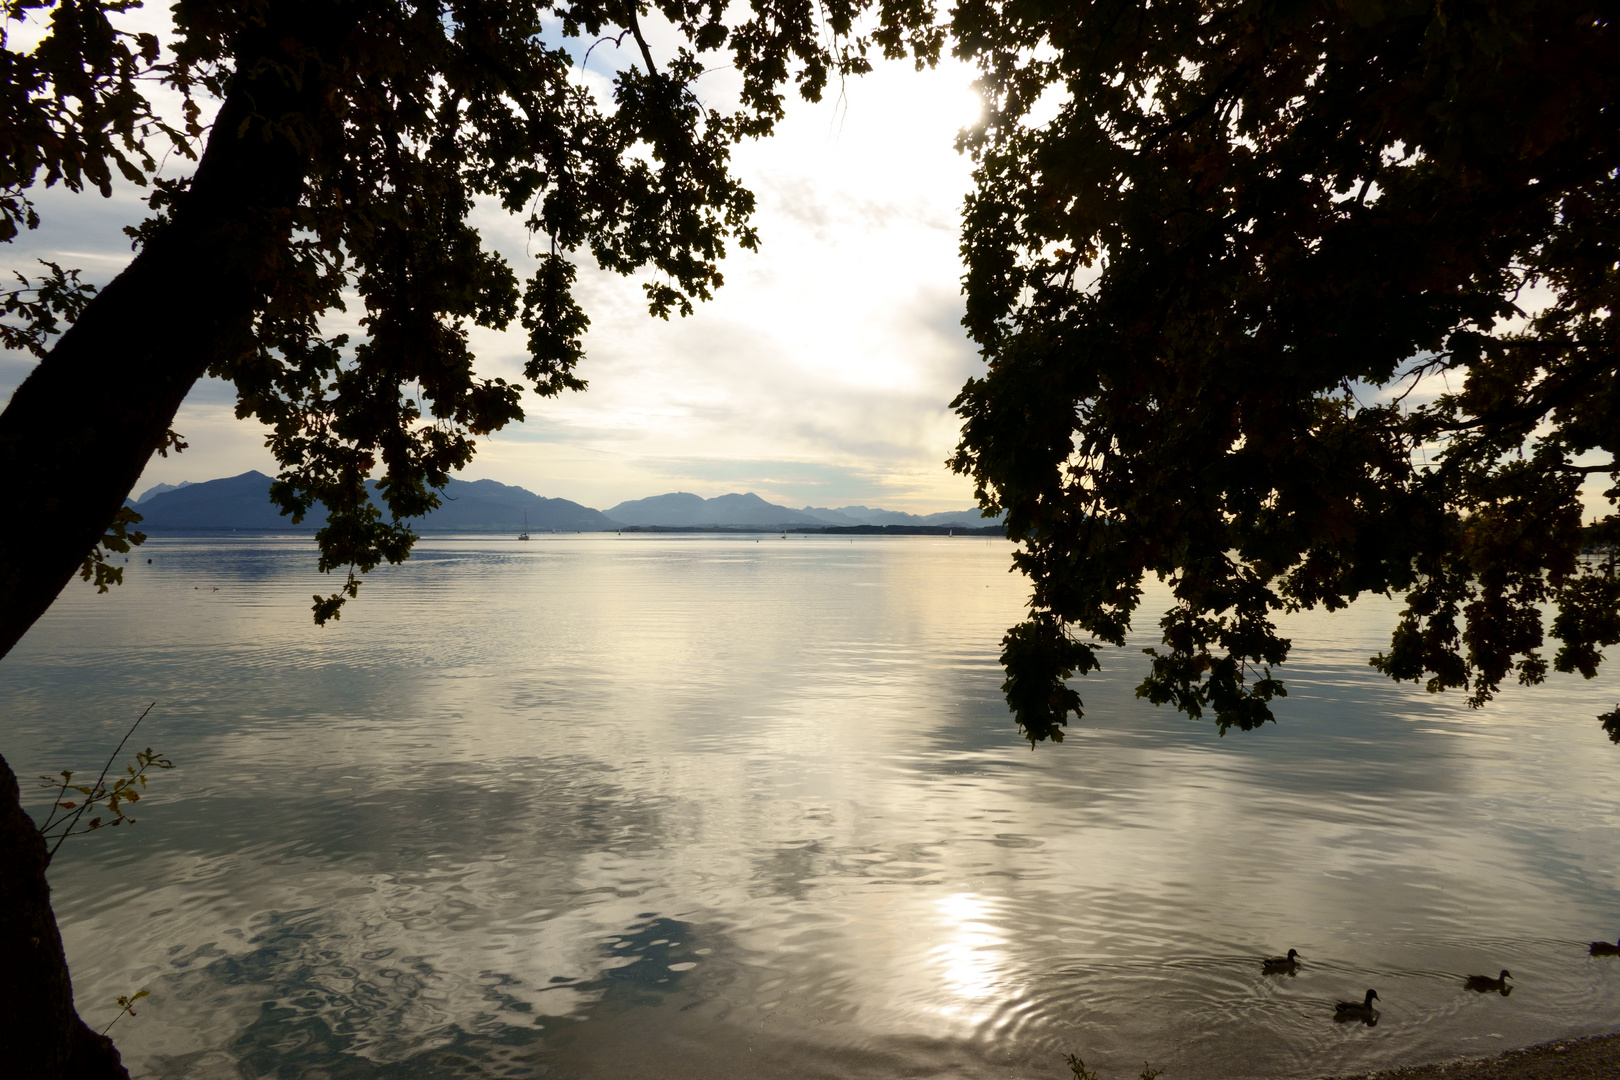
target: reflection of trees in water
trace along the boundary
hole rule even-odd
[[[298,823],[308,853],[329,860],[359,857],[379,868],[419,868],[429,856],[473,862],[489,851],[530,860],[544,870],[529,888],[573,890],[571,879],[580,861],[597,852],[629,853],[659,849],[666,840],[659,801],[615,784],[613,767],[591,758],[571,756],[550,760],[519,758],[493,763],[456,761],[410,766],[408,775],[387,776],[335,804],[330,791],[309,796],[321,799],[325,812]]]
[[[822,842],[815,840],[790,842],[773,848],[767,853],[755,856],[749,889],[750,895],[763,898],[779,897],[795,901],[808,900],[815,888],[809,881],[825,872],[827,861]]]
[[[792,840],[752,857],[753,871],[749,887],[750,896],[800,901],[812,898],[818,879],[821,883],[856,882],[923,885],[932,884],[946,865],[941,846],[934,842],[889,842],[870,844],[838,844],[825,840]],[[1036,842],[1017,837],[1009,846],[1036,846]]]

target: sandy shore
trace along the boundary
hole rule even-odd
[[[1561,1040],[1509,1051],[1496,1058],[1458,1061],[1433,1065],[1407,1067],[1340,1078],[1335,1080],[1615,1080],[1620,1077],[1620,1033],[1585,1038]]]

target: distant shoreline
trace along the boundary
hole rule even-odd
[[[1393,1069],[1335,1077],[1331,1080],[1611,1080],[1620,1074],[1620,1033],[1557,1040],[1508,1051],[1494,1058],[1457,1060],[1437,1064],[1399,1067]]]
[[[1000,536],[1005,534],[1001,525],[977,527],[894,525],[816,526],[737,526],[628,526],[610,531],[631,533],[765,534],[851,535],[986,536]]]
[[[582,534],[603,535],[626,533],[648,534],[777,535],[815,535],[984,536],[988,537],[1005,535],[1000,525],[977,527],[888,525],[828,526],[740,526],[629,526],[580,530],[569,529],[559,530],[532,528],[530,533],[533,537]],[[193,527],[166,527],[142,530],[152,537],[223,538],[233,536],[269,536],[312,537],[317,528],[197,526]],[[419,537],[515,538],[522,528],[516,526],[505,529],[414,529]]]

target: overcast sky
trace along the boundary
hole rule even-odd
[[[979,111],[968,70],[952,62],[923,73],[897,62],[849,83],[840,101],[836,85],[818,106],[792,99],[776,137],[738,147],[734,167],[758,198],[759,253],[733,251],[722,266],[726,285],[691,317],[663,322],[647,315],[639,281],[601,273],[582,252],[579,297],[592,322],[582,371],[589,390],[550,401],[526,395],[527,422],[481,440],[465,479],[489,478],[600,508],[628,499],[684,489],[706,497],[744,490],[792,506],[863,504],[923,513],[973,505],[971,483],[944,468],[960,429],[948,402],[982,364],[962,331],[958,223],[971,165],[953,150],[954,134]],[[91,281],[107,281],[131,256],[121,229],[146,213],[133,188],[113,196],[47,194],[40,202],[46,223],[5,250],[5,265],[26,270],[38,256],[82,268]],[[211,382],[194,389],[174,425],[191,446],[183,455],[153,461],[138,486],[204,480],[249,470],[276,471],[259,425],[234,419],[232,388]],[[473,333],[482,374],[522,381],[523,331]],[[531,246],[517,221],[492,208],[476,224],[525,278],[532,270]],[[0,401],[8,396],[30,366],[23,357],[0,359]],[[617,59],[608,45],[593,52],[587,78],[603,85]],[[706,76],[701,89],[724,106],[730,72]]]

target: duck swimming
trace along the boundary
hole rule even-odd
[[[1368,989],[1364,1002],[1340,1002],[1335,1005],[1335,1019],[1339,1021],[1361,1021],[1370,1025],[1377,1023],[1378,1013],[1373,1007],[1371,1003],[1379,998],[1375,990]]]
[[[1511,987],[1507,986],[1506,980],[1512,977],[1510,973],[1504,969],[1497,978],[1493,979],[1489,977],[1480,975],[1468,975],[1464,983],[1467,989],[1482,993],[1491,992],[1497,992],[1505,996],[1511,991]]]
[[[1606,955],[1620,955],[1620,944],[1614,944],[1604,941],[1597,941],[1590,944],[1589,951],[1592,956]]]
[[[1266,958],[1262,962],[1263,971],[1269,973],[1287,973],[1291,974],[1297,969],[1300,958],[1297,950],[1290,948],[1286,956]]]

